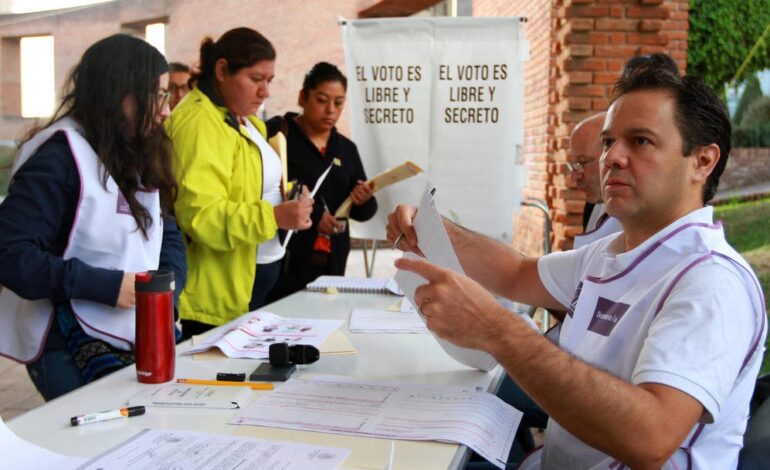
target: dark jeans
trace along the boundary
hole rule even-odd
[[[281,269],[282,260],[278,260],[271,263],[257,265],[256,274],[252,292],[251,300],[249,304],[249,311],[255,310],[265,305],[268,293],[272,290],[278,280]]]
[[[66,343],[57,323],[54,318],[44,346],[42,355],[34,362],[27,365],[27,371],[35,386],[47,402],[82,386],[86,383],[70,352],[67,348]]]

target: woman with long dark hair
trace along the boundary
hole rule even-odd
[[[190,270],[188,283],[180,298],[180,312],[184,336],[188,337],[229,321],[264,304],[266,295],[277,279],[284,251],[277,236],[277,229],[304,229],[310,226],[311,199],[307,198],[283,202],[281,183],[281,161],[265,139],[265,124],[254,115],[269,95],[269,85],[274,76],[275,50],[269,41],[258,32],[248,28],[237,28],[226,32],[216,41],[205,38],[200,47],[200,72],[192,76],[197,85],[174,110],[165,126],[174,144],[176,173],[180,189],[175,208],[180,227],[187,237],[187,258]]]
[[[171,215],[176,186],[171,169],[170,145],[160,123],[168,114],[168,65],[160,52],[141,39],[121,34],[102,39],[88,48],[68,79],[68,89],[54,118],[43,128],[36,131],[21,145],[15,161],[8,196],[0,207],[0,283],[6,287],[0,294],[0,353],[27,364],[29,375],[47,401],[133,362],[135,312],[134,273],[158,268],[162,250],[174,260],[163,268],[172,268],[179,277],[184,277],[183,247],[180,233],[173,224],[164,224],[160,215]]]
[[[375,215],[378,206],[371,187],[365,183],[367,178],[356,145],[337,131],[335,126],[342,112],[346,99],[347,79],[335,65],[319,61],[306,75],[297,101],[303,113],[290,112],[268,120],[269,135],[281,130],[287,135],[288,177],[312,186],[330,164],[335,164],[316,195],[316,202],[311,219],[313,223],[310,229],[294,235],[289,244],[283,272],[269,299],[275,300],[300,290],[321,275],[344,275],[350,247],[350,238],[347,224],[335,219],[334,214],[342,203],[350,196],[352,203],[349,217],[358,221],[366,221]]]

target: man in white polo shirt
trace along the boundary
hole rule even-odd
[[[764,303],[757,279],[740,255],[726,243],[721,225],[712,223],[713,210],[705,205],[714,195],[730,149],[730,125],[726,111],[714,92],[697,79],[679,76],[661,67],[642,65],[620,81],[602,131],[601,182],[606,211],[621,222],[624,231],[575,250],[525,259],[509,247],[448,222],[444,223],[467,277],[419,260],[398,260],[397,267],[418,273],[429,282],[416,290],[415,300],[432,331],[458,345],[487,351],[500,361],[514,380],[551,416],[543,450],[524,462],[526,468],[564,469],[577,468],[735,468],[766,333]],[[517,301],[567,311],[558,348],[499,305],[490,291]],[[412,223],[417,209],[401,205],[389,216],[388,239],[393,241],[403,233],[398,249],[417,251],[418,243]]]

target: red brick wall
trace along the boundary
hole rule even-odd
[[[555,19],[554,68],[555,87],[553,104],[555,115],[553,124],[555,129],[554,146],[548,166],[550,184],[547,188],[548,201],[552,209],[554,250],[571,248],[573,235],[581,232],[581,216],[584,204],[582,194],[577,191],[563,168],[568,155],[568,141],[570,133],[577,122],[598,112],[606,110],[611,101],[612,88],[627,60],[635,55],[662,52],[670,53],[683,71],[686,66],[688,4],[686,0],[564,0],[554,2]]]
[[[770,183],[770,148],[734,148],[730,153],[727,165],[723,174],[720,179],[719,191],[729,190],[748,187],[753,185]]]

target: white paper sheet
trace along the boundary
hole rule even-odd
[[[429,262],[459,273],[465,274],[455,253],[435,205],[430,191],[426,188],[413,223],[417,235],[419,248]],[[492,369],[498,364],[494,357],[483,351],[459,347],[434,335],[441,346],[450,356],[459,362],[468,366],[487,371]],[[414,301],[415,290],[421,285],[426,284],[426,280],[417,274],[408,271],[398,270],[394,278],[412,304],[417,305]],[[422,259],[411,253],[404,253],[405,257],[413,259]]]
[[[80,467],[79,470],[99,470],[103,469],[118,470],[170,469],[231,470],[249,468],[272,468],[285,470],[326,469],[336,469],[350,454],[351,450],[323,446],[198,432],[154,429],[145,429],[125,442]]]
[[[422,320],[416,312],[397,312],[384,310],[370,309],[352,309],[349,325],[349,331],[357,333],[410,333],[425,334],[430,333]]]
[[[299,319],[287,319],[269,312],[261,311],[254,311],[246,314],[232,321],[223,328],[221,333],[213,334],[206,338],[199,344],[183,352],[183,354],[190,354],[216,347],[229,357],[236,358],[265,359],[269,358],[269,345],[276,343],[303,344],[318,347],[334,331],[342,325],[343,320]]]
[[[58,454],[24,440],[20,438],[8,428],[0,416],[0,457],[0,467],[11,469],[39,470],[58,469],[74,469],[85,462],[86,458],[66,456]]]
[[[242,387],[232,386],[216,386],[194,385],[178,383],[143,387],[141,392],[131,397],[128,402],[129,406],[174,407],[202,409],[200,408],[233,409],[240,408],[250,396],[251,390],[246,384]]]
[[[425,385],[366,382],[346,378],[320,377],[291,379],[268,396],[255,402],[234,417],[230,423],[394,439],[417,440],[437,440],[464,444],[503,469],[522,414],[493,394],[444,385]]]
[[[313,198],[317,192],[320,188],[323,182],[327,176],[334,165],[333,162],[321,175],[318,179],[313,189],[310,194],[310,198]],[[289,230],[286,235],[283,243],[282,248],[286,248],[295,230]]]

